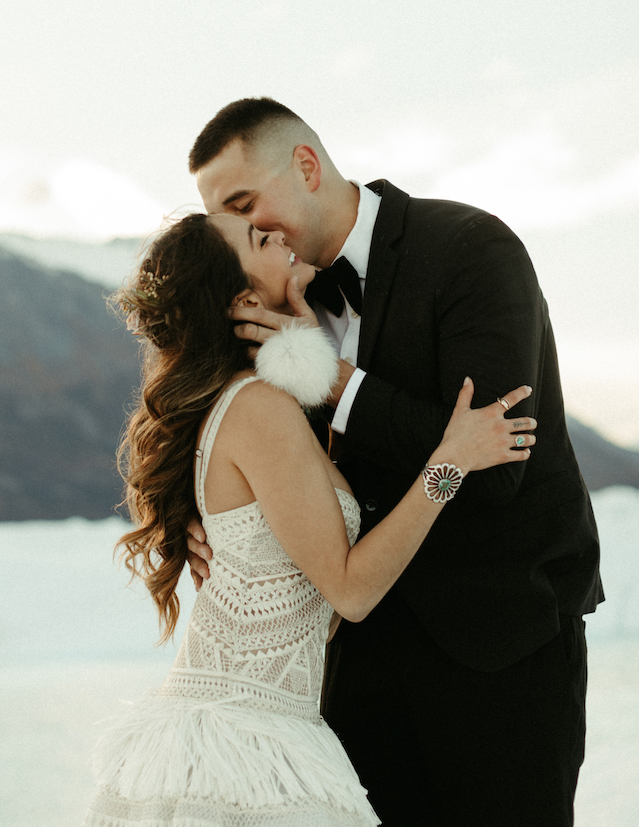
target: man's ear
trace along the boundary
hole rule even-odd
[[[293,160],[302,173],[306,182],[307,187],[310,192],[314,192],[320,186],[322,171],[320,159],[314,149],[310,146],[301,144],[296,147],[293,154]]]
[[[247,287],[233,299],[232,306],[258,307],[262,306],[262,302],[258,294],[251,288]]]

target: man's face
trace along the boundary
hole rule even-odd
[[[318,232],[317,221],[313,219],[313,200],[302,171],[292,156],[288,164],[278,168],[261,161],[258,155],[247,153],[241,141],[237,140],[227,146],[221,153],[200,169],[196,175],[197,185],[204,204],[209,213],[226,213],[247,218],[257,229],[268,232],[280,231],[284,234],[286,244],[304,261],[312,264],[316,262],[320,254],[322,242]]]

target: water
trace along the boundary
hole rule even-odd
[[[160,684],[174,657],[176,648],[154,649],[158,629],[153,607],[140,588],[125,588],[127,575],[113,567],[110,551],[126,525],[117,519],[94,523],[76,519],[57,523],[0,524],[0,562],[4,587],[0,618],[0,826],[5,827],[72,827],[79,824],[95,788],[88,758],[105,718],[118,713],[122,699],[134,699],[149,687]],[[616,488],[597,493],[593,499],[602,538],[604,578],[608,601],[587,623],[590,653],[587,753],[576,800],[576,827],[635,827],[639,822],[639,559],[639,490]],[[184,618],[188,613],[195,593],[187,575],[180,584]]]

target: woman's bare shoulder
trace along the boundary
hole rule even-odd
[[[310,431],[306,417],[297,400],[285,392],[257,378],[257,380],[247,384],[238,392],[229,410],[232,414],[232,418],[239,426],[250,427],[253,433],[270,433],[300,428],[304,431]]]

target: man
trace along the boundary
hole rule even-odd
[[[474,378],[477,405],[486,405],[510,388],[529,383],[535,391],[521,412],[538,418],[537,445],[528,462],[503,466],[468,477],[401,579],[362,624],[342,623],[328,651],[323,713],[342,739],[385,827],[431,824],[452,827],[565,827],[573,823],[572,804],[584,747],[585,647],[582,616],[603,600],[598,573],[598,542],[591,505],[567,435],[552,330],[533,268],[521,243],[497,218],[475,208],[451,202],[412,199],[384,180],[362,187],[341,177],[314,131],[279,103],[264,98],[238,101],[224,108],[204,129],[191,151],[190,164],[207,210],[243,215],[262,231],[281,230],[297,256],[323,269],[343,255],[357,271],[364,297],[360,317],[357,296],[330,311],[320,304],[319,287],[314,312],[340,352],[340,377],[333,394],[333,430],[339,434],[339,464],[362,507],[362,534],[382,519],[404,494],[439,440],[465,375]],[[275,314],[235,307],[239,335],[260,343],[283,323]],[[316,319],[291,285],[291,303],[313,323]],[[191,539],[190,550],[206,553]]]

